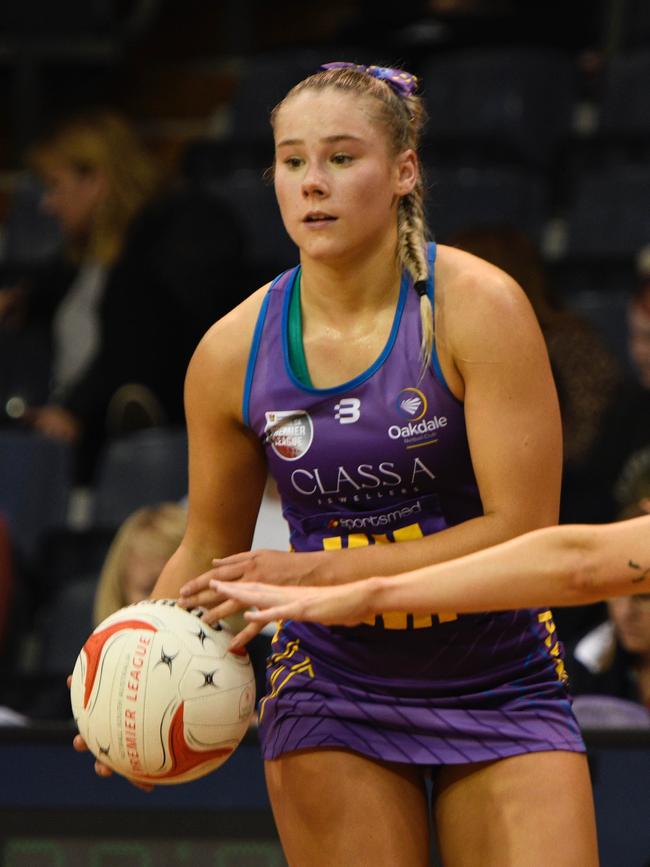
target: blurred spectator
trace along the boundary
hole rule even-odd
[[[79,480],[89,482],[102,440],[110,434],[151,424],[183,424],[182,386],[187,363],[197,342],[210,325],[242,299],[245,287],[241,286],[242,234],[229,206],[212,195],[172,187],[160,188],[152,161],[126,122],[113,114],[98,112],[64,123],[34,147],[29,161],[46,186],[43,204],[58,219],[66,242],[63,257],[0,293],[0,320],[22,328],[39,318],[50,323],[52,342],[52,388],[46,406],[26,408],[22,420],[49,435],[79,443]]]
[[[635,452],[630,459],[626,462],[614,488],[614,494],[620,508],[618,518],[623,519],[634,517],[643,512],[650,512],[650,445],[646,448]],[[647,432],[650,439],[650,431]]]
[[[638,284],[628,303],[627,312],[627,346],[635,377],[620,389],[614,402],[603,423],[595,455],[594,465],[597,469],[599,483],[608,496],[606,509],[601,520],[613,520],[626,503],[633,502],[639,498],[632,498],[629,487],[642,471],[642,467],[650,462],[650,263],[641,259]]]
[[[181,505],[170,502],[139,509],[123,522],[110,547],[98,582],[93,611],[93,619],[95,627],[107,617],[124,606],[140,601],[148,597],[164,565],[178,547],[184,534],[186,523],[186,509]]]
[[[594,700],[584,706],[589,718],[589,725],[612,724],[609,715],[610,710],[614,719],[621,719],[620,713],[625,711],[624,701],[641,705],[650,711],[650,593],[640,593],[633,596],[609,599],[607,606],[607,620],[585,634],[567,655],[567,667],[570,676],[572,693],[578,697],[604,695],[618,699],[619,705],[602,705],[600,719],[598,715],[598,703]],[[633,480],[631,471],[628,480],[628,490],[636,499],[623,508],[619,518],[630,518],[650,511],[650,459],[639,465]],[[638,709],[627,714],[630,721],[639,717]],[[650,728],[650,712],[645,724]]]
[[[24,273],[16,285],[4,287],[0,293],[0,320],[4,325],[17,327],[46,322],[51,328],[52,350],[52,399],[57,401],[71,390],[96,357],[100,339],[100,314],[108,273],[122,253],[129,226],[156,189],[156,171],[152,161],[126,123],[116,116],[106,113],[66,121],[34,146],[28,157],[30,167],[45,186],[41,207],[58,221],[64,241],[62,254],[33,273]],[[79,424],[57,405],[40,410],[32,409],[29,417],[35,426],[66,438],[76,438]]]
[[[545,337],[557,388],[562,415],[564,447],[564,475],[560,518],[562,522],[596,522],[602,519],[601,477],[594,470],[593,454],[605,416],[613,403],[622,379],[621,366],[588,322],[575,313],[564,308],[554,299],[546,278],[544,265],[536,246],[522,231],[505,226],[464,230],[454,235],[449,243],[493,263],[512,276],[524,289],[534,309]]]

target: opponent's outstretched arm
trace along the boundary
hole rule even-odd
[[[409,611],[419,614],[438,612],[468,613],[542,606],[569,606],[596,602],[611,596],[650,592],[650,515],[606,525],[568,525],[537,530],[506,542],[457,559],[389,577],[377,577],[354,583],[328,587],[281,586],[241,582],[215,582],[215,589],[231,598],[260,609],[246,613],[246,618],[256,623],[282,619],[308,620],[329,624],[352,624],[374,614],[389,611]],[[246,630],[236,638],[238,644],[246,643]]]

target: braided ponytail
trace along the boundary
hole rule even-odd
[[[421,379],[431,362],[434,338],[434,326],[433,309],[427,289],[428,273],[428,261],[426,249],[427,232],[423,204],[423,182],[421,176],[411,193],[401,199],[398,212],[398,254],[401,262],[413,277],[415,289],[419,296],[422,335],[421,342]]]

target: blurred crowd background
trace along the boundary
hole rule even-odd
[[[0,702],[10,720],[70,718],[64,678],[92,624],[122,604],[144,596],[182,534],[187,478],[182,386],[187,361],[204,330],[251,291],[297,261],[295,248],[284,232],[265,171],[273,161],[269,111],[293,84],[331,59],[400,66],[418,75],[429,118],[423,154],[430,228],[435,239],[474,252],[512,274],[527,291],[545,334],[562,407],[565,441],[562,522],[601,522],[647,512],[650,502],[650,7],[644,0],[577,0],[571,3],[504,0],[427,0],[389,4],[336,0],[324,4],[251,0],[24,0],[0,7],[0,178]],[[570,670],[588,725],[650,726],[650,596],[556,612]],[[284,549],[287,538],[272,488],[268,488],[255,543]]]

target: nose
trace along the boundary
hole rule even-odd
[[[314,163],[310,163],[307,167],[303,176],[302,183],[302,190],[304,198],[315,197],[322,197],[328,194],[328,186],[326,176],[318,164]]]

